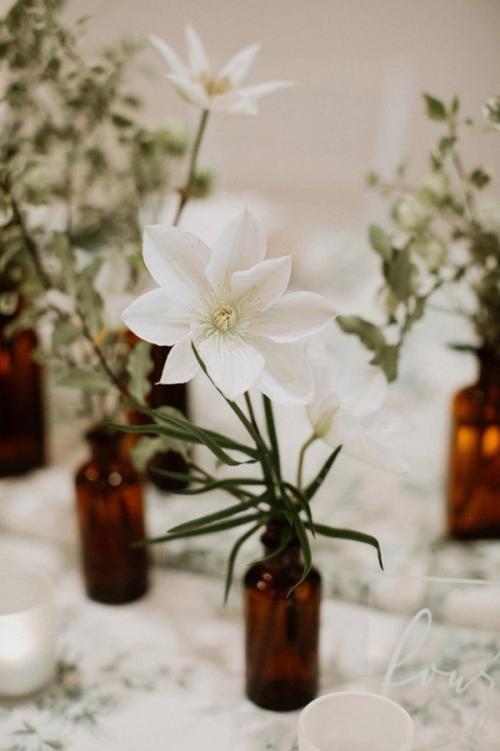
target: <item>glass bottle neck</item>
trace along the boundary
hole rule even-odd
[[[290,535],[290,527],[284,523],[276,522],[270,522],[266,527],[260,541],[264,544],[265,556],[273,556],[272,561],[284,563],[288,565],[300,564],[302,560],[302,555],[299,541],[294,532],[285,547],[282,546]],[[278,549],[281,552],[277,553]]]
[[[500,359],[490,352],[485,350],[481,350],[478,355],[479,359],[479,384],[485,388],[500,388]]]
[[[124,435],[114,430],[97,425],[95,426],[87,433],[86,438],[89,444],[93,461],[101,464],[109,464],[118,462],[123,459],[123,441]]]

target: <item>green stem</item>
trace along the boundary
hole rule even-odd
[[[207,123],[209,114],[209,110],[202,111],[192,150],[189,164],[188,175],[185,185],[180,190],[180,197],[175,217],[173,221],[173,226],[178,226],[185,207],[191,196],[192,186],[195,175],[197,160],[201,144]]]
[[[263,401],[267,428],[269,439],[271,445],[277,479],[280,485],[282,485],[281,464],[279,445],[275,423],[272,402],[266,395],[263,395]]]
[[[273,498],[275,498],[275,486],[273,474],[273,464],[272,459],[270,462],[270,453],[260,431],[255,415],[251,398],[249,393],[245,392],[244,397],[247,407],[252,427],[255,435],[253,436],[257,446],[261,453],[261,465],[264,477]]]
[[[298,466],[297,473],[297,485],[300,491],[303,487],[303,471],[305,455],[307,450],[317,439],[317,436],[314,432],[306,441],[303,445],[300,451],[299,456]]]

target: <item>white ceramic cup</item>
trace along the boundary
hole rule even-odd
[[[380,695],[358,691],[346,691],[324,695],[313,701],[302,710],[298,722],[298,751],[411,751],[414,739],[414,731],[412,719],[400,705]]]
[[[49,577],[37,570],[22,566],[10,561],[0,560],[0,697],[20,697],[36,691],[50,681],[54,674],[56,663],[56,616],[53,585]]]

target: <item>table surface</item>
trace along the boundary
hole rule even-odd
[[[73,496],[73,472],[83,454],[78,451],[57,464],[23,478],[0,480],[0,550],[47,568],[56,578],[61,621],[58,678],[54,685],[30,701],[0,706],[0,751],[115,751],[156,751],[159,745],[189,751],[201,748],[220,751],[294,751],[297,713],[278,715],[258,709],[244,698],[242,687],[242,630],[240,601],[236,590],[227,608],[222,608],[222,576],[232,536],[197,538],[158,549],[152,592],[144,599],[128,606],[108,607],[87,601],[83,595],[78,572]],[[392,405],[403,408],[415,426],[410,441],[410,474],[404,477],[388,476],[342,457],[315,500],[315,519],[334,525],[361,529],[380,537],[387,570],[404,575],[496,579],[500,566],[500,545],[494,541],[461,546],[443,540],[443,475],[451,392],[471,377],[473,368],[460,373],[452,368],[463,361],[443,349],[441,343],[424,337],[414,348]],[[366,645],[367,597],[370,578],[378,570],[373,549],[351,543],[331,541],[315,546],[314,555],[325,582],[322,635],[322,690],[345,685],[363,673],[360,658]],[[148,517],[150,532],[162,531],[190,517],[219,508],[226,500],[217,492],[207,498],[163,497],[148,491]],[[285,471],[292,476],[297,446],[308,430],[302,413],[277,410]],[[202,382],[192,385],[193,414],[201,422],[230,432],[234,429],[214,406],[213,396]],[[238,572],[260,552],[256,538],[241,556]],[[321,464],[323,448],[313,450],[307,472]],[[397,606],[400,590],[385,603],[386,611]],[[390,622],[392,614],[380,614]]]
[[[58,674],[55,683],[28,700],[0,703],[0,751],[43,751],[67,749],[71,751],[152,751],[160,746],[190,750],[202,748],[224,751],[293,751],[297,712],[278,714],[265,711],[253,706],[243,695],[243,635],[239,591],[235,590],[228,606],[222,607],[222,583],[213,578],[181,571],[155,570],[151,591],[143,600],[124,606],[106,606],[89,601],[84,596],[78,572],[66,556],[45,545],[10,536],[1,537],[2,553],[30,560],[50,571],[56,580],[60,622]],[[365,608],[326,599],[323,609],[322,645],[323,689],[332,687],[346,680],[360,653],[356,640],[362,638]]]

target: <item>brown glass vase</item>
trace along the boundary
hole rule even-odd
[[[303,707],[315,697],[318,689],[319,671],[318,657],[321,590],[321,577],[313,567],[304,581],[289,593],[303,574],[303,563],[300,547],[297,540],[293,540],[284,551],[277,552],[285,526],[271,522],[267,527],[262,537],[266,559],[252,565],[247,571],[244,582],[246,641],[246,692],[249,699],[257,705],[266,709],[278,711],[288,711]]]
[[[130,602],[144,595],[148,588],[148,553],[144,546],[133,547],[132,543],[145,538],[145,526],[142,488],[139,476],[126,455],[124,434],[96,426],[87,435],[92,457],[80,467],[76,475],[77,511],[79,526],[83,572],[87,594],[92,599],[107,604],[120,604]]]
[[[500,538],[500,360],[487,351],[480,351],[479,356],[479,377],[476,383],[461,390],[454,396],[448,484],[448,522],[450,535],[459,539]]]
[[[34,359],[34,354],[38,344],[34,330],[24,330],[11,337],[6,337],[6,327],[14,319],[14,315],[4,315],[0,313],[0,477],[21,474],[43,465],[45,458],[45,440],[41,369]]]
[[[153,368],[149,378],[151,385],[151,389],[148,399],[149,406],[156,409],[163,406],[173,407],[186,416],[188,415],[188,393],[187,384],[172,384],[166,385],[158,384],[169,352],[172,347],[152,345],[151,350],[151,358],[153,362]],[[166,451],[155,454],[149,461],[147,467],[147,477],[159,489],[168,492],[173,492],[186,487],[187,483],[181,480],[162,475],[161,470],[185,474],[188,470],[184,458],[175,451]],[[131,410],[128,416],[129,421],[133,424],[146,424],[151,422],[150,418],[137,410]],[[134,346],[139,339],[131,332],[127,332],[127,340],[130,346]],[[134,445],[140,437],[135,435],[128,438],[130,447]]]
[[[149,401],[151,407],[156,408],[163,406],[174,407],[187,417],[188,413],[188,393],[187,384],[176,384],[162,385],[157,383],[160,377],[171,347],[152,345],[151,350],[151,355],[154,365],[151,376],[152,386]],[[188,471],[185,459],[178,453],[170,451],[159,453],[153,456],[148,465],[148,477],[155,486],[164,491],[173,492],[186,487],[186,482],[163,476],[155,470],[166,470],[171,472],[184,473]]]

